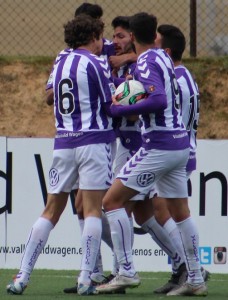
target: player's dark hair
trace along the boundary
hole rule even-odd
[[[126,30],[129,31],[130,31],[130,25],[129,20],[130,22],[130,17],[126,16],[118,16],[113,19],[111,24],[114,29],[117,27],[121,27]]]
[[[79,6],[76,10],[75,13],[75,17],[81,14],[85,14],[90,16],[95,19],[100,19],[103,15],[103,10],[100,6],[96,4],[92,4],[87,2],[85,2]]]
[[[171,57],[173,61],[177,61],[181,60],[183,52],[184,52],[186,44],[185,36],[184,35],[178,27],[172,25],[164,24],[162,25],[161,25],[157,28],[157,32],[161,34],[162,39],[161,40],[162,49],[169,48],[171,49]]]
[[[104,28],[104,24],[101,20],[92,18],[88,15],[80,14],[66,24],[64,26],[64,39],[66,43],[70,48],[77,49],[78,47],[86,45],[94,39],[92,38],[98,39],[103,32]]]
[[[153,15],[149,15],[148,13],[143,12],[133,15],[130,19],[130,29],[134,35],[136,39],[137,42],[141,44],[149,44],[153,43],[156,37],[157,22],[157,18]]]

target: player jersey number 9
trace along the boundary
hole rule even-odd
[[[60,114],[64,115],[68,115],[72,113],[74,111],[75,107],[74,95],[73,94],[71,91],[73,88],[73,83],[71,79],[69,78],[64,78],[59,82],[58,89],[58,106]]]
[[[179,90],[177,81],[176,77],[174,73],[172,73],[171,80],[172,89],[175,96],[175,98],[174,105],[177,110],[181,109],[180,108],[180,103]]]

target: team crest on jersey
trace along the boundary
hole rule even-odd
[[[139,186],[144,187],[148,186],[149,185],[154,182],[155,178],[155,174],[151,172],[143,172],[137,176],[137,182]]]
[[[154,92],[155,90],[155,86],[151,85],[153,86],[149,86],[149,90],[150,92]]]
[[[56,186],[59,181],[59,176],[58,171],[54,168],[52,168],[49,172],[49,182],[51,186]]]

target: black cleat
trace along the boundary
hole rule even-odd
[[[166,294],[175,288],[185,283],[187,279],[188,274],[186,268],[185,263],[182,263],[178,269],[177,273],[173,273],[167,283],[166,283],[162,286],[154,290],[154,293],[157,294]]]
[[[65,294],[66,293],[72,293],[77,294],[78,288],[78,284],[74,285],[76,286],[70,288],[66,288],[63,290]]]

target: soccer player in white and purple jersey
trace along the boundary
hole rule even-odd
[[[197,130],[199,119],[199,112],[200,102],[198,86],[193,77],[187,68],[181,64],[177,64],[174,60],[175,68],[175,72],[180,92],[180,99],[182,114],[183,123],[185,124],[189,136],[190,144],[190,153],[188,162],[186,168],[188,179],[190,176],[192,171],[196,170],[196,153],[197,143],[196,139],[197,135]]]
[[[187,69],[181,64],[182,55],[185,49],[185,38],[180,29],[172,25],[160,25],[157,30],[157,35],[155,42],[156,47],[164,49],[170,56],[174,64],[175,72],[177,79],[179,88],[182,118],[188,132],[190,143],[190,153],[188,162],[186,167],[187,173],[187,178],[189,178],[191,171],[195,169],[196,165],[195,156],[196,142],[196,132],[199,115],[199,95],[198,88],[191,75]],[[159,223],[160,227],[167,232],[173,241],[180,257],[181,257],[181,263],[177,270],[175,266],[175,262],[171,255],[172,271],[171,278],[162,286],[154,290],[154,293],[159,294],[165,294],[186,282],[186,265],[184,261],[183,248],[178,229],[168,210],[166,199],[162,199],[160,198],[153,198],[154,221]],[[204,280],[207,280],[209,275],[207,271],[201,267],[201,270]],[[148,221],[142,226],[146,232],[148,227]],[[152,224],[152,218],[149,223]]]
[[[115,175],[117,175],[123,166],[138,150],[142,144],[140,120],[138,118],[134,121],[124,117],[121,117],[116,130],[118,133],[119,140],[115,160]],[[129,25],[130,18],[125,16],[118,16],[112,20],[112,26],[114,30],[113,37],[113,41],[116,53],[117,56],[126,53],[134,52],[130,31],[130,23]],[[166,231],[156,221],[154,217],[150,222],[152,230],[148,232],[156,243],[164,250],[167,255],[174,259],[172,260],[174,268],[177,269],[185,262],[180,257],[173,242]],[[132,229],[132,245],[134,239],[133,230],[134,232],[132,217],[132,211],[139,226],[146,225],[141,223],[142,221],[141,217],[146,214],[144,212],[151,209],[151,201],[146,194],[138,194],[127,203],[126,209]],[[133,75],[137,63],[129,63],[116,70],[114,68],[112,73],[117,75],[119,80],[123,78],[126,80],[126,76]],[[150,196],[156,193],[156,189],[150,192]],[[114,82],[117,82],[116,78],[114,78]]]
[[[71,48],[67,48],[63,50],[57,55],[57,56],[55,60],[50,74],[48,79],[46,87],[46,91],[47,91],[53,88],[53,72],[55,67],[58,63],[61,60],[72,52],[74,50]],[[108,40],[104,38],[103,39],[103,44],[101,53],[98,55],[101,57],[107,60],[108,60],[109,56],[114,55],[114,48],[113,43]],[[49,106],[53,104],[53,101],[50,101],[50,103],[48,102]]]
[[[207,295],[207,289],[201,274],[198,251],[199,242],[197,229],[190,215],[187,196],[186,173],[185,169],[189,154],[189,141],[187,132],[182,122],[179,96],[179,92],[172,62],[169,56],[161,49],[154,49],[154,42],[156,35],[157,20],[155,16],[144,13],[140,13],[133,16],[129,22],[138,59],[134,77],[142,82],[148,94],[148,98],[141,102],[130,106],[121,106],[113,99],[114,104],[111,109],[114,116],[140,115],[143,124],[142,129],[142,146],[134,156],[125,164],[104,198],[103,203],[110,225],[114,247],[120,266],[119,274],[109,284],[96,287],[99,292],[116,290],[122,287],[134,287],[140,285],[140,280],[135,270],[132,256],[130,234],[130,224],[124,206],[129,199],[140,192],[147,193],[156,183],[159,197],[166,198],[171,215],[177,223],[185,250],[185,260],[188,264],[188,283],[189,289],[194,290],[194,295]]]
[[[85,2],[80,5],[80,7],[79,5],[75,11],[75,17],[81,14],[88,15],[95,19],[101,19],[103,15],[103,10],[101,6],[97,4],[87,3],[89,2]],[[53,86],[53,71],[58,62],[73,51],[73,49],[71,48],[66,48],[59,53],[55,59],[53,66],[48,79],[46,87],[47,95],[47,104],[52,106],[53,102],[53,94],[52,90]],[[103,43],[102,50],[99,54],[99,55],[107,60],[111,56],[115,55],[115,52],[113,43],[107,39],[103,38]]]
[[[90,275],[93,271],[101,240],[102,227],[101,218],[102,199],[112,181],[112,168],[111,145],[115,138],[115,134],[112,127],[112,119],[108,115],[112,101],[111,97],[110,82],[111,74],[107,61],[93,54],[100,52],[103,44],[102,39],[104,24],[99,20],[83,15],[79,15],[64,26],[65,41],[69,47],[74,49],[71,53],[59,61],[53,73],[54,107],[56,134],[54,143],[53,160],[49,175],[49,188],[46,206],[41,216],[33,226],[23,255],[20,269],[15,280],[7,286],[7,292],[13,294],[22,294],[28,284],[30,275],[39,256],[47,241],[51,231],[57,223],[67,203],[68,197],[76,181],[79,180],[79,187],[82,193],[83,207],[85,222],[82,237],[82,252],[81,271],[78,280],[78,295],[90,295],[98,293],[91,283]]]
[[[180,100],[182,115],[183,124],[184,123],[188,133],[190,144],[190,153],[188,163],[186,167],[187,174],[189,178],[191,172],[196,169],[196,155],[197,141],[196,143],[197,130],[199,119],[199,93],[198,86],[189,70],[182,64],[182,56],[185,49],[186,43],[184,35],[178,27],[171,25],[167,24],[163,24],[158,27],[157,32],[157,37],[155,42],[157,47],[165,49],[172,59],[179,88],[180,96]]]
[[[48,105],[52,105],[54,101],[53,96],[53,72],[58,63],[71,53],[74,50],[71,48],[66,48],[59,53],[56,58],[53,65],[48,81],[46,85],[46,101]],[[95,19],[101,19],[103,15],[103,10],[100,5],[87,2],[84,2],[76,8],[75,13],[75,17],[82,14],[90,16]],[[78,188],[78,181],[73,188],[75,196],[75,206],[79,223],[80,228],[82,233],[84,226],[84,219],[81,192]],[[95,267],[94,272],[91,276],[94,283],[98,283],[102,282],[108,279],[104,275],[103,269],[102,258],[100,253],[98,254],[96,263]],[[107,39],[103,38],[103,44],[101,52],[97,53],[101,58],[108,60],[109,57],[115,54],[113,43]],[[73,287],[65,288],[64,291],[66,293],[77,293],[78,286],[77,283],[77,275],[76,277],[76,283]],[[107,223],[106,216],[102,213],[102,222]],[[111,247],[113,246],[109,244],[111,243],[110,234],[109,237],[105,242]],[[102,239],[105,239],[104,230],[102,233]]]

